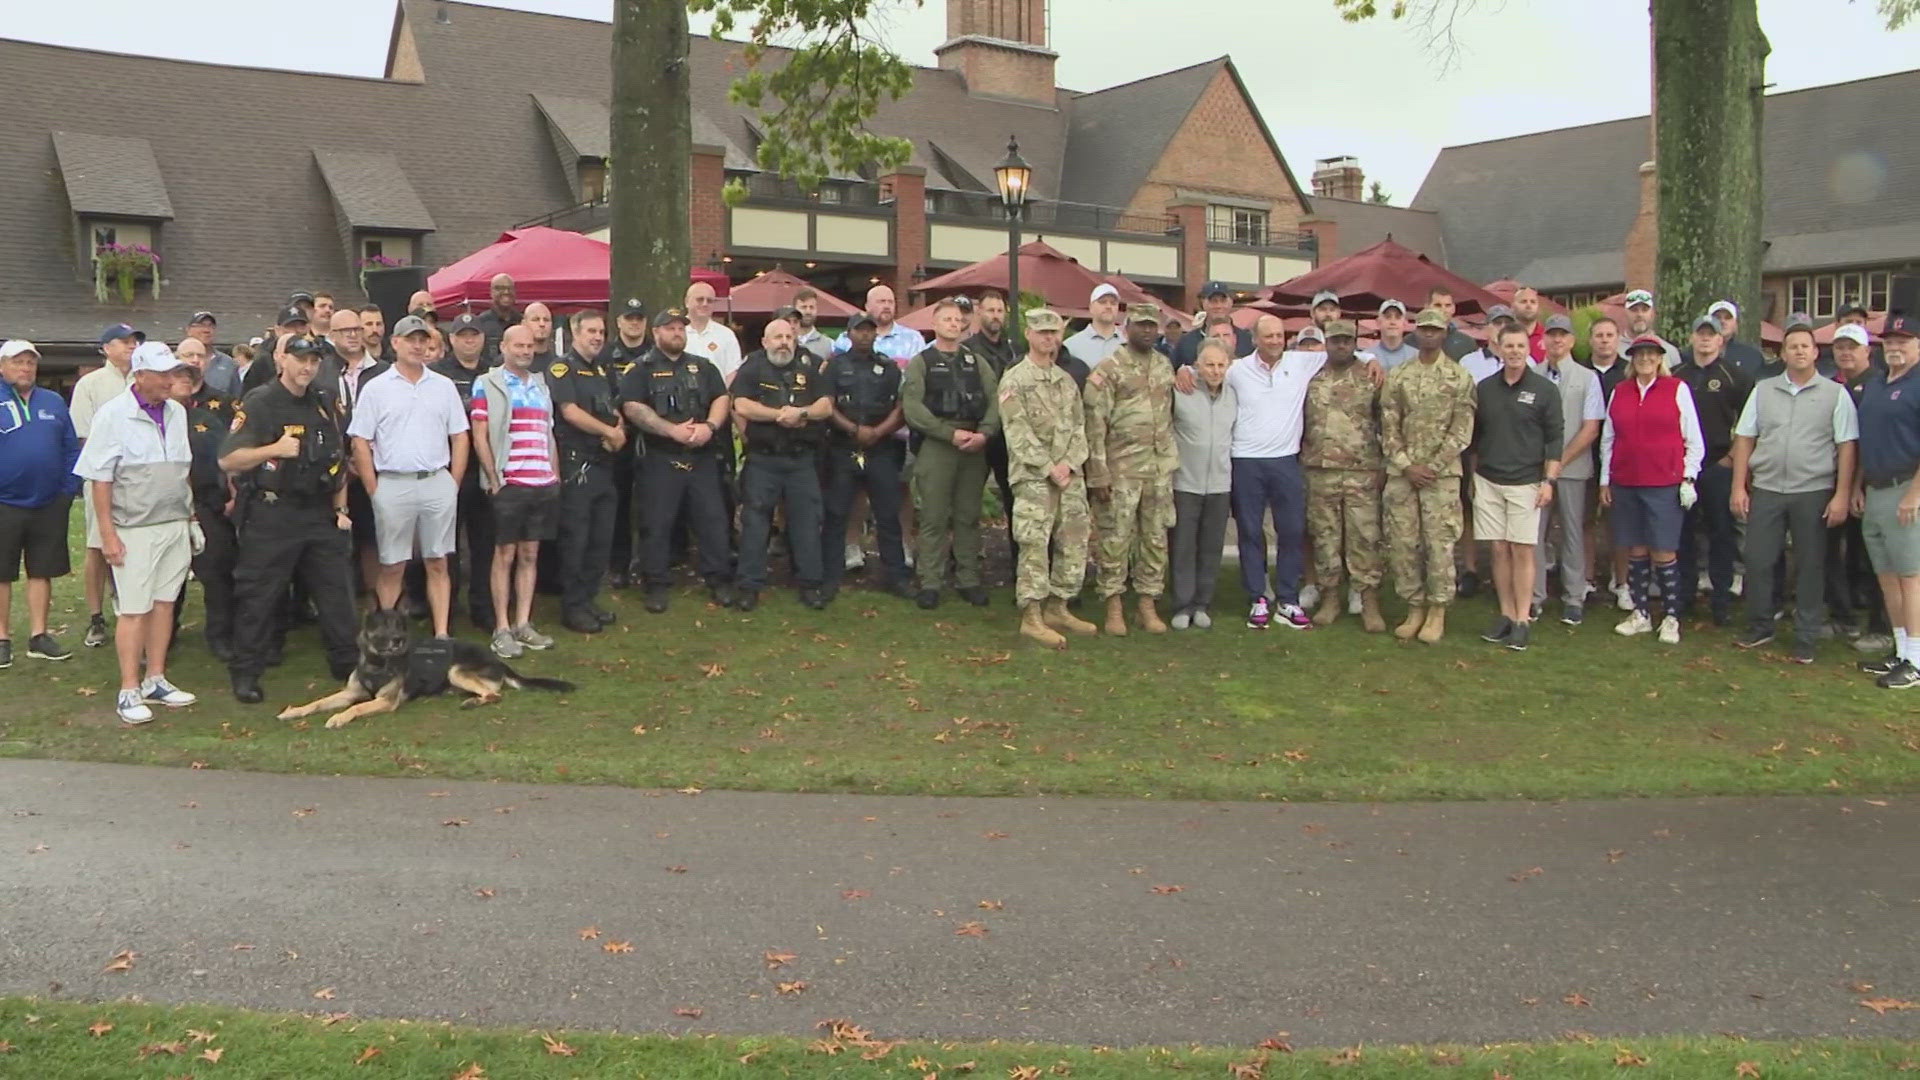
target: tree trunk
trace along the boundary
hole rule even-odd
[[[612,54],[611,152],[609,167],[611,305],[617,309],[631,296],[644,300],[650,313],[680,303],[690,276],[689,206],[690,106],[687,9],[683,0],[615,0]]]
[[[1691,324],[1715,299],[1731,299],[1741,308],[1741,338],[1757,343],[1760,320],[1768,314],[1760,301],[1763,196],[1761,158],[1765,60],[1770,50],[1757,16],[1757,0],[1652,0],[1655,98],[1654,115],[1659,194],[1659,249],[1656,292],[1662,323],[1659,330],[1677,343],[1685,340]]]

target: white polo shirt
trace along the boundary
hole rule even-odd
[[[449,437],[468,431],[469,425],[457,386],[447,377],[426,367],[417,382],[406,379],[397,364],[366,382],[357,400],[347,435],[369,440],[376,472],[426,472],[449,468],[451,458]]]
[[[1237,409],[1230,453],[1233,458],[1277,458],[1298,455],[1303,429],[1304,402],[1309,380],[1322,369],[1326,361],[1326,353],[1288,350],[1275,365],[1268,366],[1257,352],[1240,358],[1229,367],[1226,382],[1236,393]]]
[[[724,380],[730,383],[734,374],[744,361],[738,337],[733,330],[717,319],[711,319],[704,329],[697,329],[688,322],[686,353],[704,358],[715,365]]]

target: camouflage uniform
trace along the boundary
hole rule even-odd
[[[1053,363],[1043,367],[1028,360],[1009,366],[998,390],[1000,414],[1008,451],[1008,476],[1013,495],[1013,535],[1018,548],[1015,596],[1019,604],[1076,597],[1084,584],[1090,523],[1083,467],[1088,456],[1081,393],[1072,376]],[[1064,463],[1073,470],[1066,488],[1055,485],[1048,475],[1054,465]]]
[[[1300,453],[1307,486],[1306,523],[1312,540],[1317,581],[1323,591],[1336,590],[1349,578],[1358,589],[1371,590],[1381,583],[1383,564],[1380,505],[1383,476],[1379,424],[1379,390],[1366,366],[1354,361],[1341,370],[1329,364],[1310,380],[1304,403],[1304,430]]]
[[[1414,606],[1446,607],[1455,597],[1453,549],[1464,528],[1459,491],[1461,456],[1473,437],[1475,386],[1465,367],[1442,356],[1431,364],[1417,358],[1391,371],[1381,393],[1382,446],[1388,471],[1382,499],[1388,542],[1388,559],[1400,595]],[[1439,478],[1423,490],[1414,488],[1403,472],[1416,464],[1432,468]]]
[[[1168,559],[1167,532],[1174,520],[1171,479],[1179,464],[1172,417],[1173,374],[1166,357],[1153,349],[1139,354],[1122,345],[1089,376],[1084,392],[1088,452],[1086,478],[1088,488],[1109,488],[1107,499],[1093,503],[1098,535],[1096,589],[1102,600],[1120,595],[1130,584],[1138,595],[1151,598],[1163,593]]]

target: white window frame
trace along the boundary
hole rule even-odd
[[[1813,282],[1812,306],[1807,313],[1813,317],[1830,319],[1834,316],[1839,302],[1837,276],[1833,274],[1825,274],[1814,277]]]
[[[1844,302],[1849,299],[1857,298],[1865,302],[1864,280],[1865,275],[1859,272],[1850,272],[1839,275],[1839,299]]]
[[[1787,285],[1787,301],[1788,314],[1810,314],[1812,295],[1810,278],[1806,276],[1789,278]]]
[[[83,218],[87,264],[90,274],[96,250],[107,243],[132,243],[147,247],[157,255],[163,257],[159,249],[160,227],[156,222],[104,217]],[[152,280],[152,270],[136,274],[135,281],[144,282]],[[130,229],[135,235],[122,240],[120,234]],[[102,230],[110,234],[105,240],[101,238]]]
[[[1891,271],[1882,270],[1866,273],[1867,285],[1863,299],[1871,311],[1885,311],[1890,304],[1890,287]]]
[[[386,258],[400,260],[401,265],[418,265],[418,237],[405,234],[358,232],[355,237],[356,260],[365,260],[377,254]],[[380,250],[376,252],[370,249],[370,245],[377,245]]]

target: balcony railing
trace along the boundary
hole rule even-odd
[[[1099,232],[1116,232],[1163,236],[1170,232],[1171,224],[1164,216],[1134,213],[1121,208],[1050,200],[1032,200],[1026,206],[1022,220],[1023,228],[1031,230],[1057,229]],[[1006,212],[997,194],[974,192],[928,191],[928,215],[938,219],[978,221],[990,223],[1005,223]]]
[[[562,208],[511,226],[515,229],[544,226],[560,230],[587,233],[609,226],[610,221],[609,203],[604,199],[589,201]]]
[[[1215,221],[1207,224],[1207,238],[1210,243],[1229,244],[1251,248],[1293,250],[1311,253],[1317,251],[1317,240],[1313,233],[1276,231],[1261,225]]]
[[[784,204],[826,210],[846,209],[855,211],[872,210],[882,207],[879,185],[863,181],[826,179],[815,189],[808,191],[795,182],[770,173],[734,174],[731,178],[744,181],[750,202]]]

